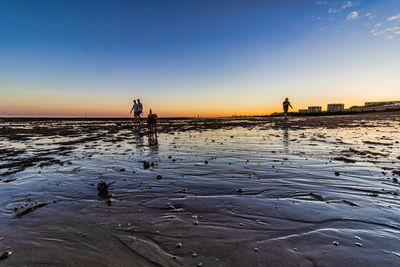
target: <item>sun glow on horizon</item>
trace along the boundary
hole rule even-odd
[[[389,0],[371,1],[263,1],[251,4],[246,1],[236,1],[228,5],[217,2],[195,1],[184,4],[178,1],[158,2],[99,2],[95,7],[87,2],[35,2],[36,14],[29,7],[10,1],[0,2],[0,50],[0,116],[89,116],[128,117],[133,97],[143,99],[145,115],[150,108],[160,116],[169,117],[214,117],[238,115],[264,115],[282,111],[282,101],[289,96],[295,111],[312,106],[321,106],[325,110],[328,103],[343,103],[347,108],[354,105],[363,105],[365,101],[400,100],[400,77],[398,73],[400,66],[400,1]]]

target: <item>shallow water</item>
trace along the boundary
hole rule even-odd
[[[2,127],[27,130],[27,134],[21,137],[3,135],[0,139],[1,162],[0,167],[0,235],[0,251],[9,250],[14,254],[0,263],[13,265],[28,264],[127,265],[145,265],[196,266],[200,263],[207,266],[283,265],[287,266],[370,265],[400,265],[400,185],[393,170],[399,170],[400,143],[399,120],[373,120],[363,119],[352,125],[333,127],[299,127],[273,127],[273,122],[248,124],[244,127],[230,126],[210,129],[190,130],[191,121],[185,121],[177,132],[162,131],[156,136],[132,128],[129,121],[116,122],[48,121],[22,122],[2,122]],[[97,194],[96,185],[101,181],[109,182],[113,201],[110,207]],[[48,204],[16,219],[15,214],[36,202]],[[37,159],[22,169],[18,164],[5,168],[6,164],[21,162],[23,158]],[[165,121],[160,127],[182,123],[178,121]],[[143,160],[155,164],[149,168],[143,169]],[[33,134],[28,133],[35,127],[44,127]]]

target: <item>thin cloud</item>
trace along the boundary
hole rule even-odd
[[[342,4],[339,8],[329,8],[328,13],[333,14],[331,13],[336,13],[346,9],[346,8],[353,7],[355,4],[354,3],[350,1],[346,1],[346,2]]]
[[[383,25],[382,23],[378,23],[373,26],[375,27],[379,27]]]
[[[338,12],[338,10],[333,8],[331,8],[328,10],[328,13],[332,14],[330,13],[334,13]]]
[[[355,4],[350,1],[348,1],[342,5],[342,9],[347,9],[345,8],[351,7]]]
[[[321,6],[321,5],[325,5],[329,2],[325,1],[316,1],[315,4]]]
[[[395,27],[390,27],[380,31],[377,31],[377,29],[374,29],[369,32],[375,36],[386,34],[390,34],[389,35],[393,33],[398,34],[396,33],[400,30],[400,26],[393,26]]]
[[[372,19],[376,17],[372,12],[369,12],[364,15],[369,19]]]
[[[388,18],[387,20],[390,21],[396,20],[400,18],[400,14],[399,14],[395,16],[393,16]]]
[[[356,11],[354,11],[348,14],[350,15],[347,16],[347,20],[354,20],[358,19],[358,12]]]

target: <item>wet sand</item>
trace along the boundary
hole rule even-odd
[[[347,116],[292,118],[287,122],[280,118],[268,118],[160,120],[157,137],[147,133],[146,127],[136,130],[130,120],[0,120],[0,253],[13,252],[0,259],[0,265],[9,266],[57,265],[62,266],[317,266],[395,266],[400,264],[400,143],[400,113],[379,113]],[[108,185],[109,196],[98,196],[97,184],[103,181]]]

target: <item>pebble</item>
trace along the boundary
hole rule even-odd
[[[338,176],[341,174],[337,171],[335,171],[335,175]]]
[[[362,244],[360,243],[356,243],[357,246],[362,247]]]
[[[259,248],[256,247],[255,249],[254,247],[254,251],[257,252],[259,251]]]
[[[339,242],[337,241],[333,241],[333,245],[338,246],[339,244]]]
[[[150,163],[146,161],[144,161],[143,164],[143,168],[146,169],[150,168]]]
[[[13,253],[10,251],[4,251],[4,252],[0,254],[0,260],[2,260],[7,258]]]
[[[158,179],[162,179],[162,175],[157,175],[156,178]]]
[[[105,203],[111,206],[112,202],[113,202],[112,198],[107,198],[105,201]]]
[[[182,247],[182,243],[177,243],[176,246],[177,248],[181,248]]]

